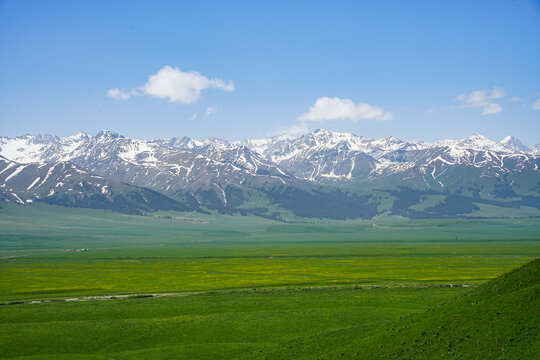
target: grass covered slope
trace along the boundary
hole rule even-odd
[[[434,287],[430,288],[378,288],[372,289],[350,288],[315,289],[301,288],[254,290],[238,290],[227,292],[209,292],[204,294],[155,298],[134,298],[122,300],[9,305],[0,306],[0,358],[37,359],[234,359],[258,349],[286,342],[296,338],[357,325],[385,322],[425,309],[463,293],[467,289],[457,288]]]
[[[303,359],[331,359],[348,358],[371,359],[540,359],[540,339],[538,333],[540,329],[540,258],[486,283],[462,296],[425,311],[402,318],[398,321],[372,328],[362,325],[299,339],[252,354],[249,358],[282,359],[286,358]]]

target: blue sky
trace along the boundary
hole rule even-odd
[[[231,140],[263,137],[284,132],[296,133],[322,128],[376,138],[392,135],[404,139],[423,139],[460,138],[478,132],[497,140],[511,133],[529,144],[540,142],[540,101],[534,105],[540,97],[540,2],[536,1],[242,1],[21,1],[0,1],[0,136],[14,136],[25,133],[49,133],[65,136],[84,131],[93,134],[102,129],[109,129],[131,137],[150,138],[188,135],[195,138],[218,137]]]

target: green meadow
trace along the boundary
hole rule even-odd
[[[166,212],[137,216],[87,209],[71,209],[45,205],[3,206],[0,217],[0,358],[43,359],[145,359],[283,358],[317,358],[319,354],[341,355],[315,348],[325,341],[306,341],[336,333],[335,343],[345,344],[354,333],[359,338],[369,337],[371,329],[385,329],[385,326],[461,296],[493,279],[540,257],[540,229],[538,218],[414,220],[387,217],[364,221],[324,221],[282,223],[255,217]],[[83,297],[113,296],[107,299],[83,299]],[[65,252],[83,248],[90,250],[83,252]]]

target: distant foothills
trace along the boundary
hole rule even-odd
[[[470,218],[527,216],[540,217],[540,143],[529,147],[510,135],[498,143],[478,134],[459,140],[444,140],[431,143],[420,141],[402,141],[394,137],[375,140],[346,133],[339,133],[320,129],[297,138],[286,136],[231,142],[214,138],[199,141],[185,137],[150,140],[133,139],[108,131],[102,131],[93,137],[83,133],[63,138],[50,135],[25,135],[14,138],[0,137],[0,204],[9,203],[23,205],[42,203],[64,206],[103,209],[138,215],[161,210],[190,211],[236,215],[253,215],[280,221],[305,221],[311,219],[370,219],[380,216],[396,216],[410,218]]]

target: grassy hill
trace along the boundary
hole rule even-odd
[[[540,258],[511,272],[503,275],[457,298],[425,311],[404,317],[397,321],[381,325],[376,328],[364,325],[302,338],[254,353],[249,358],[282,359],[286,358],[307,359],[445,359],[538,359],[540,355],[540,339],[538,335],[540,328]]]

